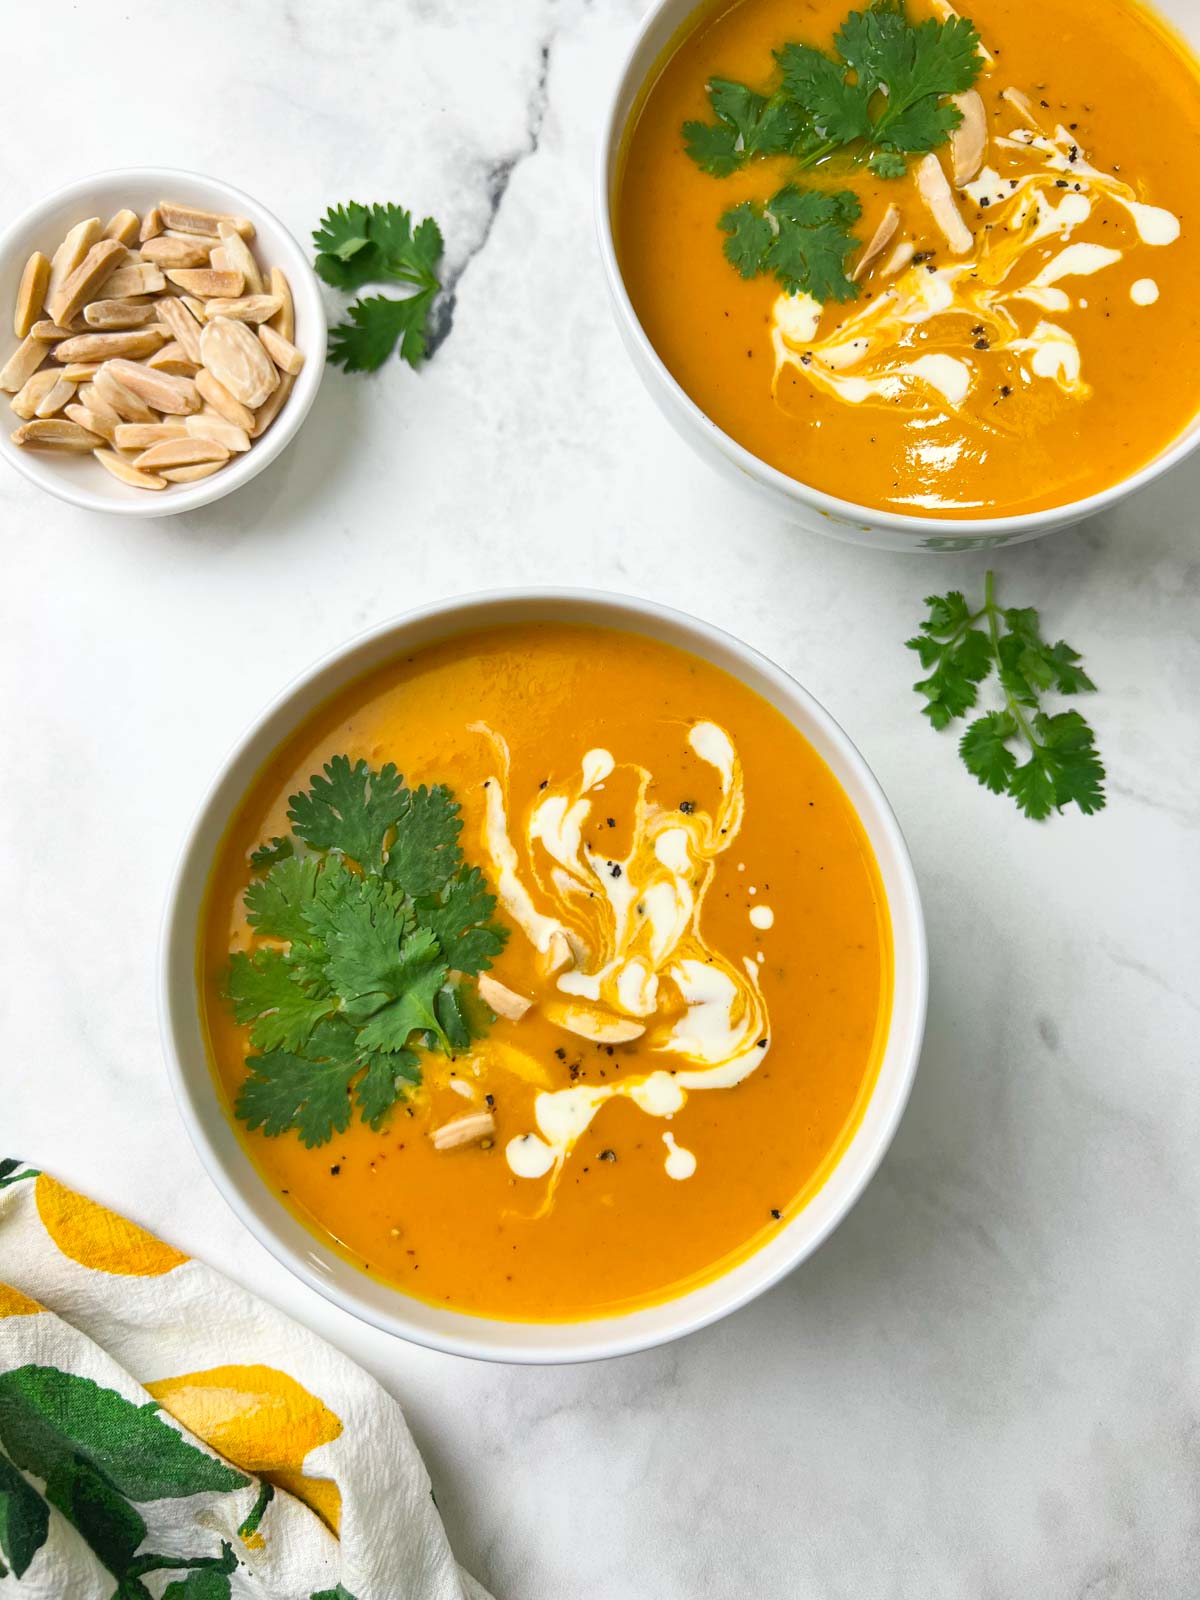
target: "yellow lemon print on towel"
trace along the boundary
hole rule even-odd
[[[301,1468],[311,1450],[338,1437],[343,1429],[340,1419],[287,1373],[258,1364],[222,1366],[145,1385],[148,1391],[177,1421],[236,1466],[271,1483],[307,1503],[335,1533],[339,1532],[341,1497],[333,1480],[305,1476]]]
[[[15,1316],[35,1314],[43,1310],[39,1303],[0,1281],[0,1319]]]
[[[42,1174],[36,1180],[35,1190],[38,1213],[49,1235],[63,1254],[87,1268],[115,1275],[144,1277],[164,1275],[190,1258],[121,1217]]]

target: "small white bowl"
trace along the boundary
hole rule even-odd
[[[280,221],[253,198],[232,186],[198,174],[168,169],[138,168],[100,173],[62,188],[30,209],[0,235],[0,345],[4,361],[16,344],[10,322],[21,275],[29,256],[37,249],[51,256],[71,226],[92,214],[105,221],[124,206],[143,214],[162,199],[177,200],[209,210],[249,217],[256,227],[254,250],[262,267],[280,267],[287,276],[295,304],[295,343],[307,358],[287,400],[264,436],[212,477],[154,492],[133,488],[116,480],[90,456],[32,450],[14,445],[9,436],[21,421],[0,403],[0,453],[28,479],[63,500],[87,510],[150,517],[178,514],[218,500],[256,477],[294,438],[314,401],[325,367],[326,320],[318,283],[306,253]]]
[[[531,590],[494,593],[443,601],[381,626],[330,655],[286,688],[251,727],[220,770],[186,838],[166,910],[160,954],[160,1017],[169,1076],[187,1128],[212,1178],[239,1217],[271,1253],[312,1289],[372,1325],[423,1345],[476,1358],[522,1363],[574,1362],[625,1354],[677,1338],[730,1313],[770,1287],[816,1249],[857,1200],[890,1144],[910,1092],[923,1036],[927,988],[926,939],[917,884],[900,828],[870,768],[828,713],[789,676],[745,644],[699,620],[645,601],[584,591]],[[689,651],[732,674],[782,712],[825,760],[853,803],[876,856],[890,910],[894,950],[893,1005],[885,1051],[865,1113],[840,1160],[816,1195],[757,1252],[720,1277],[680,1297],[624,1315],[558,1323],[511,1322],[477,1317],[424,1303],[362,1273],[302,1226],[260,1178],[221,1103],[208,1060],[200,1019],[197,949],[204,894],[218,845],[236,808],[265,761],[308,715],[360,675],[441,639],[509,623],[576,622],[630,630]]]
[[[664,53],[686,33],[689,21],[710,0],[656,0],[645,15],[616,81],[598,144],[594,191],[596,220],[602,263],[621,337],[641,379],[670,424],[712,466],[756,496],[770,511],[807,529],[847,542],[878,549],[939,553],[989,549],[1041,537],[1113,506],[1190,454],[1200,443],[1200,415],[1150,462],[1104,491],[1048,509],[1004,517],[936,518],[867,508],[818,490],[765,463],[726,434],[696,405],[667,369],[639,322],[622,277],[615,246],[613,212],[622,146],[627,125]],[[1194,51],[1200,48],[1200,0],[1160,0],[1159,9]]]

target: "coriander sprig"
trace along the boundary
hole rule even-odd
[[[344,206],[331,207],[312,237],[318,252],[315,264],[318,275],[331,286],[351,293],[371,283],[397,283],[415,290],[401,299],[380,295],[357,299],[348,309],[348,319],[330,329],[329,359],[349,372],[377,370],[399,344],[401,357],[415,368],[426,357],[429,314],[441,284],[436,272],[443,250],[443,237],[435,220],[426,218],[414,228],[410,212],[391,204],[367,207],[353,201]]]
[[[294,1128],[311,1148],[347,1128],[354,1108],[374,1129],[422,1078],[419,1051],[466,1049],[492,1020],[472,981],[502,950],[508,930],[493,920],[496,903],[479,869],[465,864],[459,846],[460,810],[446,787],[408,789],[391,763],[376,772],[339,754],[289,803],[293,837],[275,838],[251,854],[252,879],[243,897],[249,925],[266,943],[231,957],[225,992],[238,1023],[250,1025],[251,1056],[234,1111],[248,1126],[274,1136]]]
[[[959,754],[970,772],[991,792],[1010,795],[1025,815],[1039,820],[1073,802],[1086,815],[1105,807],[1104,772],[1090,725],[1075,709],[1051,714],[1040,709],[1041,695],[1051,689],[1068,696],[1096,690],[1080,663],[1082,657],[1062,639],[1049,646],[1041,636],[1038,612],[1032,608],[1001,608],[995,600],[994,574],[987,572],[983,605],[973,611],[959,590],[925,599],[930,611],[919,633],[905,642],[931,673],[913,686],[927,700],[921,711],[939,731],[977,705],[979,686],[996,670],[1005,703],[970,722],[959,742]],[[1017,750],[1027,751],[1027,759],[1019,762]]]
[[[704,170],[723,178],[757,157],[791,155],[800,168],[810,168],[841,152],[851,165],[869,165],[879,176],[898,177],[906,171],[905,155],[926,153],[945,142],[962,117],[948,97],[971,88],[982,67],[977,29],[969,19],[957,16],[911,23],[900,0],[880,0],[865,10],[850,13],[834,38],[832,54],[804,44],[786,43],[775,54],[781,74],[777,86],[761,93],[727,78],[714,77],[706,87],[715,122],[690,121],[682,127],[687,152]]]

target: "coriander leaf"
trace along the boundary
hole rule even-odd
[[[722,215],[719,226],[728,236],[724,243],[724,253],[743,278],[751,278],[767,270],[766,261],[767,252],[775,237],[776,231],[771,218],[759,202],[743,201]]]
[[[473,976],[488,968],[503,949],[508,935],[508,929],[491,921],[497,904],[495,898],[489,891],[483,874],[476,866],[462,869],[444,888],[438,898],[423,900],[416,911],[421,924],[435,934],[449,967]]]
[[[310,790],[291,796],[288,815],[297,836],[315,850],[335,850],[368,870],[378,871],[383,861],[385,840],[408,806],[410,796],[394,765],[388,762],[377,774],[369,769],[365,760],[359,759],[352,768],[346,755],[337,755],[324,767],[324,774],[310,777]]]
[[[1034,717],[1034,728],[1047,750],[1052,752],[1057,761],[1055,803],[1059,810],[1072,801],[1086,814],[1092,814],[1106,805],[1103,787],[1105,770],[1094,745],[1094,735],[1088,723],[1077,711],[1071,710],[1053,715],[1040,712]]]
[[[1009,792],[1023,814],[1035,820],[1044,820],[1054,807],[1056,794],[1056,763],[1040,747],[1033,747],[1028,762],[1017,767],[1011,777]]]
[[[812,143],[812,120],[786,95],[765,96],[729,79],[714,77],[706,87],[716,122],[688,121],[682,128],[687,154],[708,173],[724,178],[755,157],[801,152]]]
[[[851,299],[859,289],[845,274],[845,260],[859,243],[846,229],[861,214],[857,197],[849,191],[830,192],[787,184],[767,202],[746,201],[722,215],[719,224],[727,236],[724,247],[727,258],[746,278],[770,271],[790,294],[809,293],[820,301]]]
[[[410,1051],[400,1051],[390,1054],[376,1054],[369,1057],[365,1071],[354,1087],[354,1098],[362,1117],[374,1131],[378,1131],[392,1107],[405,1097],[409,1088],[419,1084],[422,1076],[417,1057]]]
[[[807,45],[787,44],[777,53],[785,91],[808,116],[819,134],[834,145],[845,145],[866,135],[871,125],[868,110],[870,90],[860,83],[847,83],[845,68],[820,51]]]
[[[404,896],[379,880],[351,877],[344,895],[312,915],[318,921],[330,954],[326,974],[342,1002],[342,1011],[351,1022],[362,1022],[403,991],[404,975],[401,947],[415,927],[415,917]]]
[[[370,215],[367,208],[351,201],[346,207],[331,207],[313,234],[313,242],[318,252],[316,267],[318,274],[335,287],[351,288],[372,280],[370,276],[357,276],[368,266],[373,269],[379,266],[378,255],[371,243],[369,232]],[[359,259],[357,272],[350,264]]]
[[[462,828],[458,806],[445,786],[436,784],[431,790],[423,786],[410,792],[405,810],[397,820],[396,834],[389,845],[384,873],[408,895],[419,896],[439,893],[460,866],[462,857],[457,841]]]
[[[330,331],[329,360],[349,373],[376,370],[390,357],[399,341],[401,357],[415,368],[427,354],[427,322],[435,293],[434,289],[426,289],[403,299],[376,296],[356,301],[348,310],[349,321],[337,324]]]
[[[1051,714],[1041,709],[1041,695],[1052,689],[1071,695],[1096,688],[1081,666],[1079,653],[1061,639],[1051,648],[1042,639],[1038,614],[1034,608],[999,608],[994,597],[994,574],[986,574],[984,604],[974,612],[959,591],[927,598],[929,613],[918,634],[905,643],[917,653],[928,675],[913,686],[928,702],[921,708],[935,728],[943,729],[977,702],[977,688],[995,668],[1004,699],[1004,706],[974,719],[960,739],[959,754],[970,772],[993,793],[1009,793],[1023,814],[1039,820],[1073,802],[1086,815],[1104,808],[1104,771],[1090,726],[1076,710]],[[1023,745],[1029,753],[1020,764],[1012,746]]]
[[[413,1032],[429,1030],[440,1040],[444,1037],[434,1009],[435,998],[449,973],[436,938],[429,929],[420,928],[402,943],[399,960],[387,973],[395,999],[373,1012],[359,1031],[358,1042],[361,1048],[373,1051],[393,1052],[402,1050]]]
[[[1018,730],[1015,720],[1005,711],[996,711],[985,714],[970,724],[960,740],[959,753],[968,769],[984,787],[998,794],[1007,792],[1017,763],[1007,741],[1017,738]]]
[[[350,1084],[360,1067],[359,1061],[333,1059],[320,1063],[286,1051],[274,1051],[247,1058],[249,1073],[238,1094],[234,1113],[253,1131],[260,1129],[270,1138],[295,1128],[308,1148],[328,1143],[335,1132],[345,1132],[351,1117]]]
[[[930,19],[914,26],[905,16],[902,4],[874,6],[848,16],[835,39],[835,48],[870,98],[883,90],[883,106],[867,132],[872,145],[898,151],[925,152],[943,143],[962,117],[944,98],[970,88],[982,67],[978,35],[974,25],[966,18]]]
[[[884,179],[896,179],[905,176],[907,172],[907,163],[902,155],[895,151],[886,149],[875,152],[869,159],[868,164],[871,171],[877,176]]]
[[[298,857],[291,855],[275,862],[265,877],[251,882],[244,895],[248,923],[261,935],[282,940],[302,940],[308,937],[309,927],[303,913],[304,907],[315,898],[320,863],[317,857]]]
[[[251,1039],[259,1049],[296,1048],[308,1038],[320,1020],[331,1012],[337,1002],[327,997],[309,995],[294,979],[294,975],[284,955],[278,950],[264,948],[249,955],[241,951],[232,955],[227,982],[227,995],[239,1024],[253,1023]]]
[[[293,854],[293,846],[290,838],[276,836],[267,844],[258,847],[250,853],[250,863],[252,868],[259,869],[265,868]]]

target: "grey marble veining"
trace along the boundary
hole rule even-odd
[[[180,519],[132,523],[90,518],[1,476],[0,717],[7,766],[0,797],[2,1142],[207,1257],[352,1352],[404,1401],[460,1555],[505,1600],[1190,1600],[1200,1589],[1200,1098],[1198,633],[1200,461],[1111,515],[995,561],[1004,596],[1043,605],[1049,626],[1081,647],[1103,692],[1090,707],[1111,776],[1108,812],[1035,828],[972,783],[918,715],[905,639],[930,588],[981,582],[982,557],[923,560],[816,543],[769,519],[699,465],[654,412],[618,347],[595,257],[590,192],[594,129],[639,7],[579,0],[427,0],[368,4],[218,0],[190,18],[144,0],[108,8],[46,1],[12,10],[13,61],[53,61],[54,73],[10,69],[0,171],[6,214],[88,169],[154,161],[221,173],[263,199],[302,237],[332,200],[390,198],[436,215],[446,231],[450,286],[436,359],[418,375],[393,364],[371,382],[330,372],[299,446],[233,499]],[[174,855],[200,789],[251,715],[294,673],[356,630],[437,595],[520,581],[585,584],[644,594],[690,609],[754,641],[826,702],[875,766],[909,837],[925,897],[934,969],[928,1039],[910,1110],[879,1176],[841,1229],[803,1270],[738,1316],[673,1348],[586,1369],[526,1370],[476,1366],[386,1340],[311,1297],[246,1236],[211,1187],[176,1118],[161,1066],[154,1013],[153,946]],[[141,61],[135,105],[88,128],[46,104],[80,104]]]

